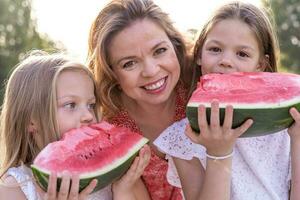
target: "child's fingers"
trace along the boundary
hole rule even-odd
[[[187,124],[186,126],[185,133],[188,138],[195,143],[199,143],[198,141],[198,137],[194,132],[191,127],[190,124]]]
[[[69,198],[70,200],[74,199],[78,199],[79,187],[79,176],[77,175],[73,175],[72,178],[72,183],[70,191]]]
[[[220,127],[220,121],[219,102],[217,100],[213,100],[211,104],[211,111],[210,122],[210,126],[212,130],[212,134],[220,132],[218,130]]]
[[[253,120],[251,119],[247,119],[249,120],[245,120],[247,121],[245,122],[239,127],[234,130],[234,132],[238,138],[240,136],[247,130],[248,130],[253,123]]]
[[[223,124],[223,128],[225,132],[229,133],[229,129],[230,131],[232,127],[233,115],[233,107],[231,105],[227,105],[229,106],[226,106],[225,111],[225,115]]]
[[[295,121],[296,123],[300,123],[300,114],[297,109],[293,107],[294,108],[289,109],[291,110],[289,111],[292,117]]]
[[[150,147],[146,144],[140,151],[139,155],[140,159],[140,162],[142,162],[144,168],[149,164],[151,156],[151,152]]]
[[[89,194],[92,193],[92,192],[95,188],[98,182],[98,181],[97,179],[93,179],[85,189],[81,191],[81,193],[79,195],[79,200],[81,200],[86,199]]]
[[[204,134],[208,132],[208,125],[206,115],[206,109],[204,105],[199,105],[198,110],[198,123],[201,135],[202,134]]]
[[[140,150],[139,152],[139,156],[142,157],[146,156],[152,153],[151,152],[149,145],[145,144]]]
[[[137,157],[135,158],[133,163],[131,165],[128,171],[129,172],[135,172],[137,169],[140,158],[139,156],[135,156]]]
[[[70,185],[70,176],[68,172],[63,172],[62,180],[60,188],[58,195],[58,199],[60,200],[64,200],[68,198],[68,196]]]
[[[49,200],[56,199],[56,193],[57,181],[57,177],[56,173],[51,172],[49,179],[49,185],[48,183],[47,193],[45,197],[45,199]]]

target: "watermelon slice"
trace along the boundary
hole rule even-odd
[[[196,90],[193,93],[189,101],[186,109],[186,113],[192,128],[198,133],[199,131],[197,116],[197,108],[199,104],[204,104],[207,109],[207,119],[210,120],[210,108],[212,100],[217,99],[220,104],[220,113],[221,123],[223,123],[225,107],[226,105],[230,104],[234,107],[233,128],[240,126],[246,119],[252,118],[254,121],[253,125],[240,137],[246,137],[259,136],[277,132],[290,126],[293,122],[293,120],[289,113],[290,107],[295,107],[300,111],[300,75],[285,73],[255,72],[250,72],[246,73],[242,72],[237,72],[229,74],[210,74],[202,76]]]
[[[80,180],[80,192],[94,179],[98,179],[98,183],[94,191],[96,191],[106,186],[117,179],[127,171],[138,152],[148,141],[146,138],[125,128],[114,127],[113,125],[103,121],[103,122],[85,127],[74,129],[64,134],[61,140],[48,144],[38,155],[31,166],[32,172],[38,183],[47,192],[49,175],[51,171],[56,172],[58,176],[58,189],[60,188],[61,176],[63,171],[66,170],[73,174],[79,174]]]

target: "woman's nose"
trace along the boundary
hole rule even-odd
[[[143,68],[142,75],[145,77],[152,77],[154,76],[159,72],[160,68],[158,62],[153,59],[148,59],[146,60],[145,60]]]

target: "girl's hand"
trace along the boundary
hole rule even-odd
[[[250,127],[254,120],[249,119],[245,122],[238,128],[232,129],[233,113],[233,106],[226,106],[225,111],[225,115],[224,122],[222,126],[220,125],[219,110],[219,105],[218,101],[214,100],[211,105],[210,126],[208,124],[206,116],[206,109],[204,105],[199,105],[198,110],[198,122],[201,133],[199,134],[194,133],[189,125],[187,126],[186,131],[186,135],[194,142],[202,145],[206,147],[207,153],[214,156],[224,156],[229,154],[232,152],[236,139]]]
[[[295,108],[291,108],[290,111],[291,116],[292,116],[295,121],[292,125],[292,126],[288,128],[288,132],[291,138],[292,142],[298,142],[300,145],[300,115],[299,111]]]
[[[146,167],[149,163],[151,155],[150,147],[148,145],[144,145],[144,147],[140,150],[139,155],[140,156],[137,156],[127,172],[117,181],[112,185],[114,195],[117,193],[122,194],[122,192],[124,196],[124,193],[132,192],[134,186],[137,180],[139,179],[143,172]]]
[[[97,180],[96,179],[92,180],[88,186],[82,191],[79,194],[79,176],[75,175],[71,177],[67,172],[64,172],[62,178],[61,187],[60,185],[60,190],[57,194],[56,187],[57,189],[57,177],[55,173],[51,173],[49,180],[49,183],[47,192],[44,199],[49,200],[82,200],[86,199],[89,194],[93,191],[97,184]],[[70,182],[72,183],[71,188],[70,187]],[[72,177],[72,182],[71,180]]]

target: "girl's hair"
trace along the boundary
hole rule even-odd
[[[277,72],[277,65],[279,53],[279,49],[277,37],[276,33],[273,28],[273,23],[271,22],[266,10],[262,8],[261,9],[251,4],[243,2],[236,1],[224,5],[217,9],[213,14],[209,20],[205,23],[203,28],[200,32],[198,39],[195,44],[194,49],[194,61],[193,65],[194,70],[199,70],[195,63],[201,54],[202,48],[208,34],[217,23],[223,20],[232,19],[237,19],[247,24],[255,35],[260,48],[262,55],[260,56],[268,55],[268,59],[264,62],[265,66],[265,71],[273,72]],[[196,72],[193,74],[201,74]]]
[[[181,35],[174,27],[168,15],[162,11],[159,7],[150,0],[113,0],[102,9],[91,26],[89,38],[88,65],[94,74],[96,82],[99,87],[99,92],[103,114],[108,118],[114,115],[121,108],[122,104],[120,100],[120,91],[117,86],[117,80],[110,66],[109,59],[108,48],[115,35],[139,20],[147,19],[159,25],[166,33],[173,45],[181,68],[181,73],[180,82],[183,82],[186,86],[190,84],[190,79],[188,83],[186,76],[188,69],[184,69],[187,67],[187,53],[185,43]]]
[[[2,107],[0,119],[1,147],[1,156],[4,156],[1,168],[0,177],[2,177],[8,168],[17,166],[23,164],[30,164],[43,147],[49,143],[57,140],[60,138],[56,113],[57,104],[56,99],[56,82],[57,78],[63,71],[70,70],[77,70],[87,74],[94,81],[92,73],[86,67],[81,64],[70,61],[62,55],[49,55],[41,51],[36,51],[16,66],[8,80],[4,97],[4,101]],[[33,122],[38,133],[33,133],[29,132],[29,125]],[[39,137],[39,143],[36,142],[36,137]],[[96,115],[98,119],[97,111]],[[96,87],[95,94],[96,96]]]

